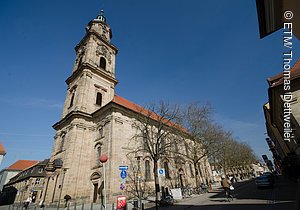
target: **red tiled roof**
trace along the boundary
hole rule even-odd
[[[8,167],[7,170],[23,170],[36,164],[41,161],[31,160],[19,160],[17,161],[13,164]]]
[[[112,101],[117,104],[122,106],[135,112],[140,113],[147,117],[149,117],[154,120],[157,121],[161,120],[162,122],[167,124],[168,125],[176,128],[181,130],[185,132],[188,132],[187,129],[183,128],[182,126],[170,121],[167,119],[163,118],[159,115],[134,103],[128,100],[117,95],[115,95]]]
[[[283,77],[283,73],[281,73],[277,75],[269,78],[267,79],[270,87],[273,87],[283,84],[284,79]],[[300,77],[300,58],[299,58],[290,71],[290,80],[292,80]]]
[[[6,152],[2,144],[0,142],[0,155],[5,155],[6,153]]]

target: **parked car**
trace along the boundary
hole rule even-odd
[[[257,188],[273,188],[274,184],[274,181],[272,177],[266,174],[264,175],[260,175],[262,176],[257,177],[255,181]]]

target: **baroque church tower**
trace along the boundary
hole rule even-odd
[[[95,122],[93,117],[93,113],[113,100],[115,92],[115,86],[118,82],[115,77],[115,59],[118,49],[110,42],[112,37],[112,31],[106,21],[103,10],[97,17],[89,22],[86,28],[86,34],[75,48],[76,54],[76,58],[73,70],[71,75],[66,81],[68,87],[62,115],[60,121],[52,126],[56,131],[50,162],[47,167],[48,175],[44,189],[44,201],[46,205],[51,205],[55,206],[66,194],[70,195],[72,199],[79,200],[83,202],[97,202],[99,199],[99,189],[102,177],[101,170],[102,166],[98,159],[102,149],[107,149],[107,145],[101,139],[103,135],[103,124]]]
[[[62,115],[62,119],[72,112],[82,112],[90,114],[92,113],[112,100],[114,96],[114,89],[117,82],[115,78],[115,57],[118,51],[117,48],[110,43],[112,36],[111,29],[107,23],[102,10],[101,13],[97,18],[89,22],[88,26],[86,28],[86,34],[80,42],[75,48],[76,56],[75,64],[71,76],[66,81],[68,89]]]

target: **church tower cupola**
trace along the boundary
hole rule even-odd
[[[62,116],[62,118],[73,111],[81,111],[90,114],[94,112],[111,101],[114,96],[114,90],[115,86],[118,82],[115,77],[115,59],[118,49],[111,43],[112,33],[110,26],[106,22],[107,20],[104,14],[103,10],[99,13],[96,18],[91,20],[86,27],[86,33],[85,35],[75,48],[76,53],[76,57],[73,69],[72,74],[66,81],[68,88],[66,99]]]
[[[96,20],[100,20],[100,21],[105,23],[106,21],[106,19],[104,15],[104,12],[105,11],[101,10],[99,15],[97,16]]]

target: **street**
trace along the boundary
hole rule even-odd
[[[214,192],[207,193],[199,195],[195,195],[190,198],[187,198],[176,202],[174,206],[159,207],[160,210],[180,210],[184,209],[193,210],[199,209],[204,210],[275,210],[299,210],[299,200],[300,184],[295,181],[290,180],[281,176],[279,176],[275,181],[275,185],[273,189],[257,189],[254,180],[248,180],[243,182],[235,183],[235,190],[231,192],[234,198],[233,201],[229,202],[225,198],[223,189],[214,190]],[[0,206],[0,210],[15,209],[15,208],[7,206]],[[83,208],[82,206],[78,206],[79,209],[92,209],[88,204]],[[153,203],[152,203],[151,207],[145,208],[149,210],[154,210]],[[53,210],[57,208],[44,208],[48,210]],[[29,209],[40,209],[33,206]],[[95,209],[101,208],[95,204]],[[133,207],[131,205],[127,207],[129,210]],[[77,209],[72,207],[69,209]],[[108,209],[112,209],[110,206]]]
[[[177,203],[173,206],[166,207],[162,207],[159,209],[187,209],[191,210],[195,209],[208,210],[215,210],[219,209],[226,210],[269,210],[273,209],[280,210],[299,210],[299,204],[297,204],[297,195],[299,201],[299,185],[294,181],[292,181],[280,176],[277,179],[275,185],[273,189],[257,189],[254,180],[250,180],[235,184],[235,189],[232,193],[234,200],[230,202],[227,201],[224,196],[224,192],[222,190],[212,193],[208,193],[200,195],[196,195],[191,198],[185,199]],[[298,193],[296,192],[298,187]],[[156,209],[152,207],[151,209]]]

